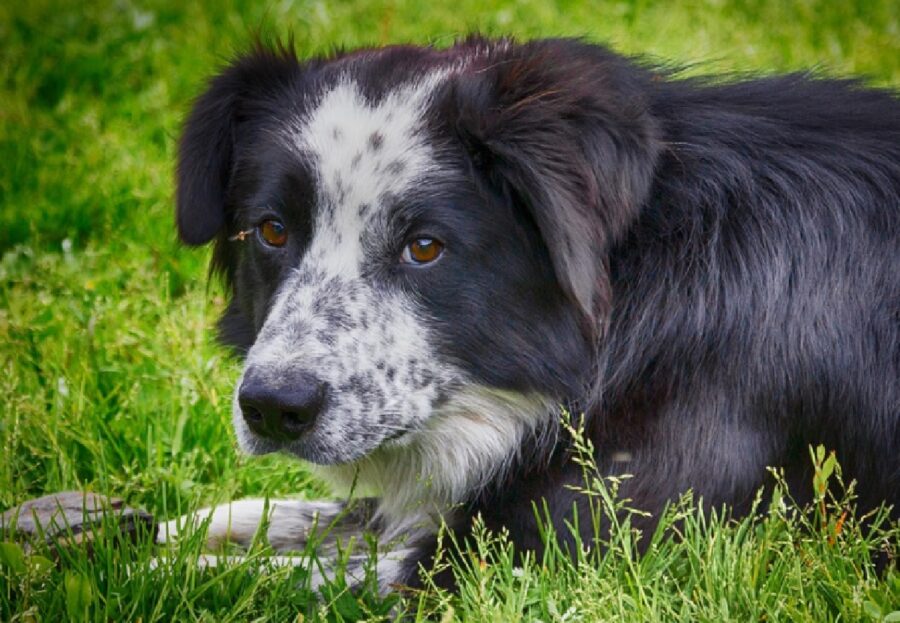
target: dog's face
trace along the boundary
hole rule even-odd
[[[464,169],[463,153],[427,126],[438,77],[428,76],[394,88],[376,102],[369,102],[350,77],[323,87],[304,110],[275,114],[245,140],[236,167],[235,230],[251,232],[239,243],[235,277],[243,313],[252,320],[254,337],[236,393],[235,425],[246,448],[258,452],[283,447],[314,462],[344,462],[359,458],[385,443],[404,443],[459,392],[480,384],[522,392],[550,390],[534,386],[522,372],[522,357],[540,360],[540,350],[522,351],[523,336],[532,334],[537,345],[560,324],[576,328],[533,225],[519,218],[510,207],[478,188]],[[295,412],[295,422],[252,422],[248,414],[266,420],[266,399],[283,412]]]
[[[217,239],[216,262],[232,286],[233,299],[221,325],[224,339],[246,353],[244,372],[235,389],[234,422],[242,446],[253,453],[283,450],[320,464],[347,463],[376,452],[428,443],[439,429],[518,442],[508,430],[530,430],[552,416],[547,406],[580,395],[591,372],[592,348],[605,303],[602,249],[616,232],[584,232],[579,214],[596,207],[597,181],[573,132],[556,138],[571,143],[532,155],[532,138],[548,128],[526,126],[542,119],[503,117],[488,100],[503,100],[496,77],[487,79],[479,67],[492,67],[491,56],[512,49],[506,43],[491,52],[473,43],[444,52],[415,48],[393,48],[303,64],[288,54],[260,51],[239,61],[213,82],[188,121],[180,150],[178,222],[183,239],[191,244]],[[635,191],[611,173],[606,176],[625,194]],[[565,203],[581,192],[575,212]],[[625,216],[609,215],[610,229]]]

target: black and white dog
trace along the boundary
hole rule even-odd
[[[471,38],[446,49],[404,46],[360,50],[302,61],[289,50],[259,48],[233,61],[197,101],[181,138],[177,176],[177,221],[181,240],[193,246],[215,241],[213,270],[225,277],[232,297],[220,325],[222,339],[246,358],[234,396],[234,424],[241,447],[252,454],[285,451],[308,462],[332,484],[374,496],[346,515],[340,502],[273,501],[267,536],[276,550],[302,549],[310,526],[340,516],[340,534],[371,530],[384,542],[400,543],[377,564],[381,584],[416,584],[419,563],[429,566],[441,521],[464,542],[476,514],[491,528],[505,527],[519,550],[541,549],[533,504],[545,502],[563,540],[563,521],[590,511],[576,490],[583,472],[571,459],[570,437],[559,433],[561,410],[582,415],[603,472],[632,474],[620,493],[657,517],[666,502],[691,487],[710,506],[726,503],[745,513],[771,465],[783,467],[796,495],[809,490],[809,443],[834,448],[847,476],[858,479],[861,506],[900,502],[900,103],[893,92],[800,74],[743,80],[687,79],[628,60],[601,47],[572,40],[514,41]],[[247,500],[213,510],[210,540],[248,541],[263,518],[263,501]]]

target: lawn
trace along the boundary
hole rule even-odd
[[[683,63],[689,72],[732,71],[774,72],[813,67],[833,75],[863,74],[872,84],[900,87],[900,4],[893,0],[725,0],[633,1],[461,0],[447,5],[410,0],[173,2],[14,0],[0,4],[0,449],[0,511],[43,493],[77,488],[119,496],[163,518],[239,496],[319,496],[328,493],[297,464],[281,457],[242,457],[230,429],[230,395],[238,364],[214,343],[211,328],[224,303],[221,287],[206,280],[207,250],[185,249],[176,242],[173,223],[173,159],[180,123],[204,80],[258,32],[268,39],[292,33],[301,53],[323,52],[338,47],[406,41],[443,45],[472,30],[523,37],[582,36],[628,52]],[[863,529],[852,514],[839,524],[847,500],[825,500],[813,511],[797,514],[779,503],[753,521],[697,517],[689,497],[673,508],[648,555],[636,557],[626,524],[607,547],[575,565],[558,555],[514,567],[501,535],[481,535],[478,556],[454,561],[463,587],[458,597],[430,591],[398,599],[351,593],[338,584],[315,596],[303,588],[303,573],[279,569],[256,573],[257,561],[201,572],[193,565],[200,539],[185,540],[154,567],[149,540],[122,548],[111,535],[98,543],[92,557],[75,548],[51,566],[47,550],[21,560],[14,545],[0,544],[0,621],[109,620],[377,620],[401,615],[442,620],[517,620],[900,621],[900,576],[895,565],[879,575],[870,563],[874,551],[898,551],[900,526]]]

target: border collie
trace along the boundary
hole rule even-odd
[[[180,140],[177,175],[177,223],[181,241],[193,246],[214,242],[212,270],[225,278],[231,298],[220,324],[220,337],[245,358],[232,405],[239,446],[253,454],[285,452],[306,461],[334,486],[370,495],[349,513],[342,502],[244,500],[212,511],[209,539],[248,542],[268,511],[268,539],[277,551],[303,549],[311,526],[336,521],[340,535],[369,531],[395,547],[377,563],[380,586],[417,584],[419,565],[429,566],[442,523],[464,544],[477,514],[489,528],[505,528],[519,551],[542,548],[533,506],[545,504],[562,540],[572,542],[565,521],[592,530],[569,435],[560,432],[562,412],[581,415],[603,474],[631,474],[619,493],[653,515],[639,526],[649,530],[666,503],[691,488],[708,508],[724,504],[746,514],[769,466],[781,466],[796,495],[808,490],[810,443],[834,448],[848,478],[858,479],[860,506],[900,502],[900,102],[894,92],[807,74],[746,78],[686,78],[575,39],[518,42],[472,37],[446,49],[394,45],[301,60],[290,49],[259,46],[224,68],[195,103]]]

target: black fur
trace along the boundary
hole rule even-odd
[[[584,413],[597,460],[606,473],[632,473],[622,492],[656,517],[666,502],[690,487],[711,507],[726,503],[742,514],[766,478],[765,466],[783,466],[797,496],[809,491],[809,444],[835,448],[846,478],[857,478],[861,506],[900,502],[900,108],[894,92],[807,74],[752,79],[680,78],[579,41],[493,42],[475,38],[445,50],[399,46],[301,62],[288,52],[256,50],[215,79],[189,118],[178,157],[178,224],[183,241],[193,245],[217,239],[215,261],[236,295],[222,322],[224,339],[243,350],[251,345],[282,269],[242,257],[224,239],[240,225],[241,194],[271,193],[302,206],[305,171],[290,155],[268,153],[259,132],[303,107],[303,96],[349,72],[373,100],[410,77],[468,58],[467,67],[447,78],[428,113],[429,129],[457,183],[424,190],[418,200],[468,251],[460,265],[412,288],[433,317],[443,352],[485,384],[509,389],[541,391]],[[562,437],[558,445],[520,462],[499,481],[471,496],[451,527],[464,534],[476,512],[493,528],[505,527],[520,549],[541,548],[531,504],[545,499],[558,526],[571,514],[580,473]],[[299,223],[308,222],[314,205],[293,210]],[[431,544],[424,543],[419,561],[427,561]],[[383,279],[414,279],[385,273]]]

